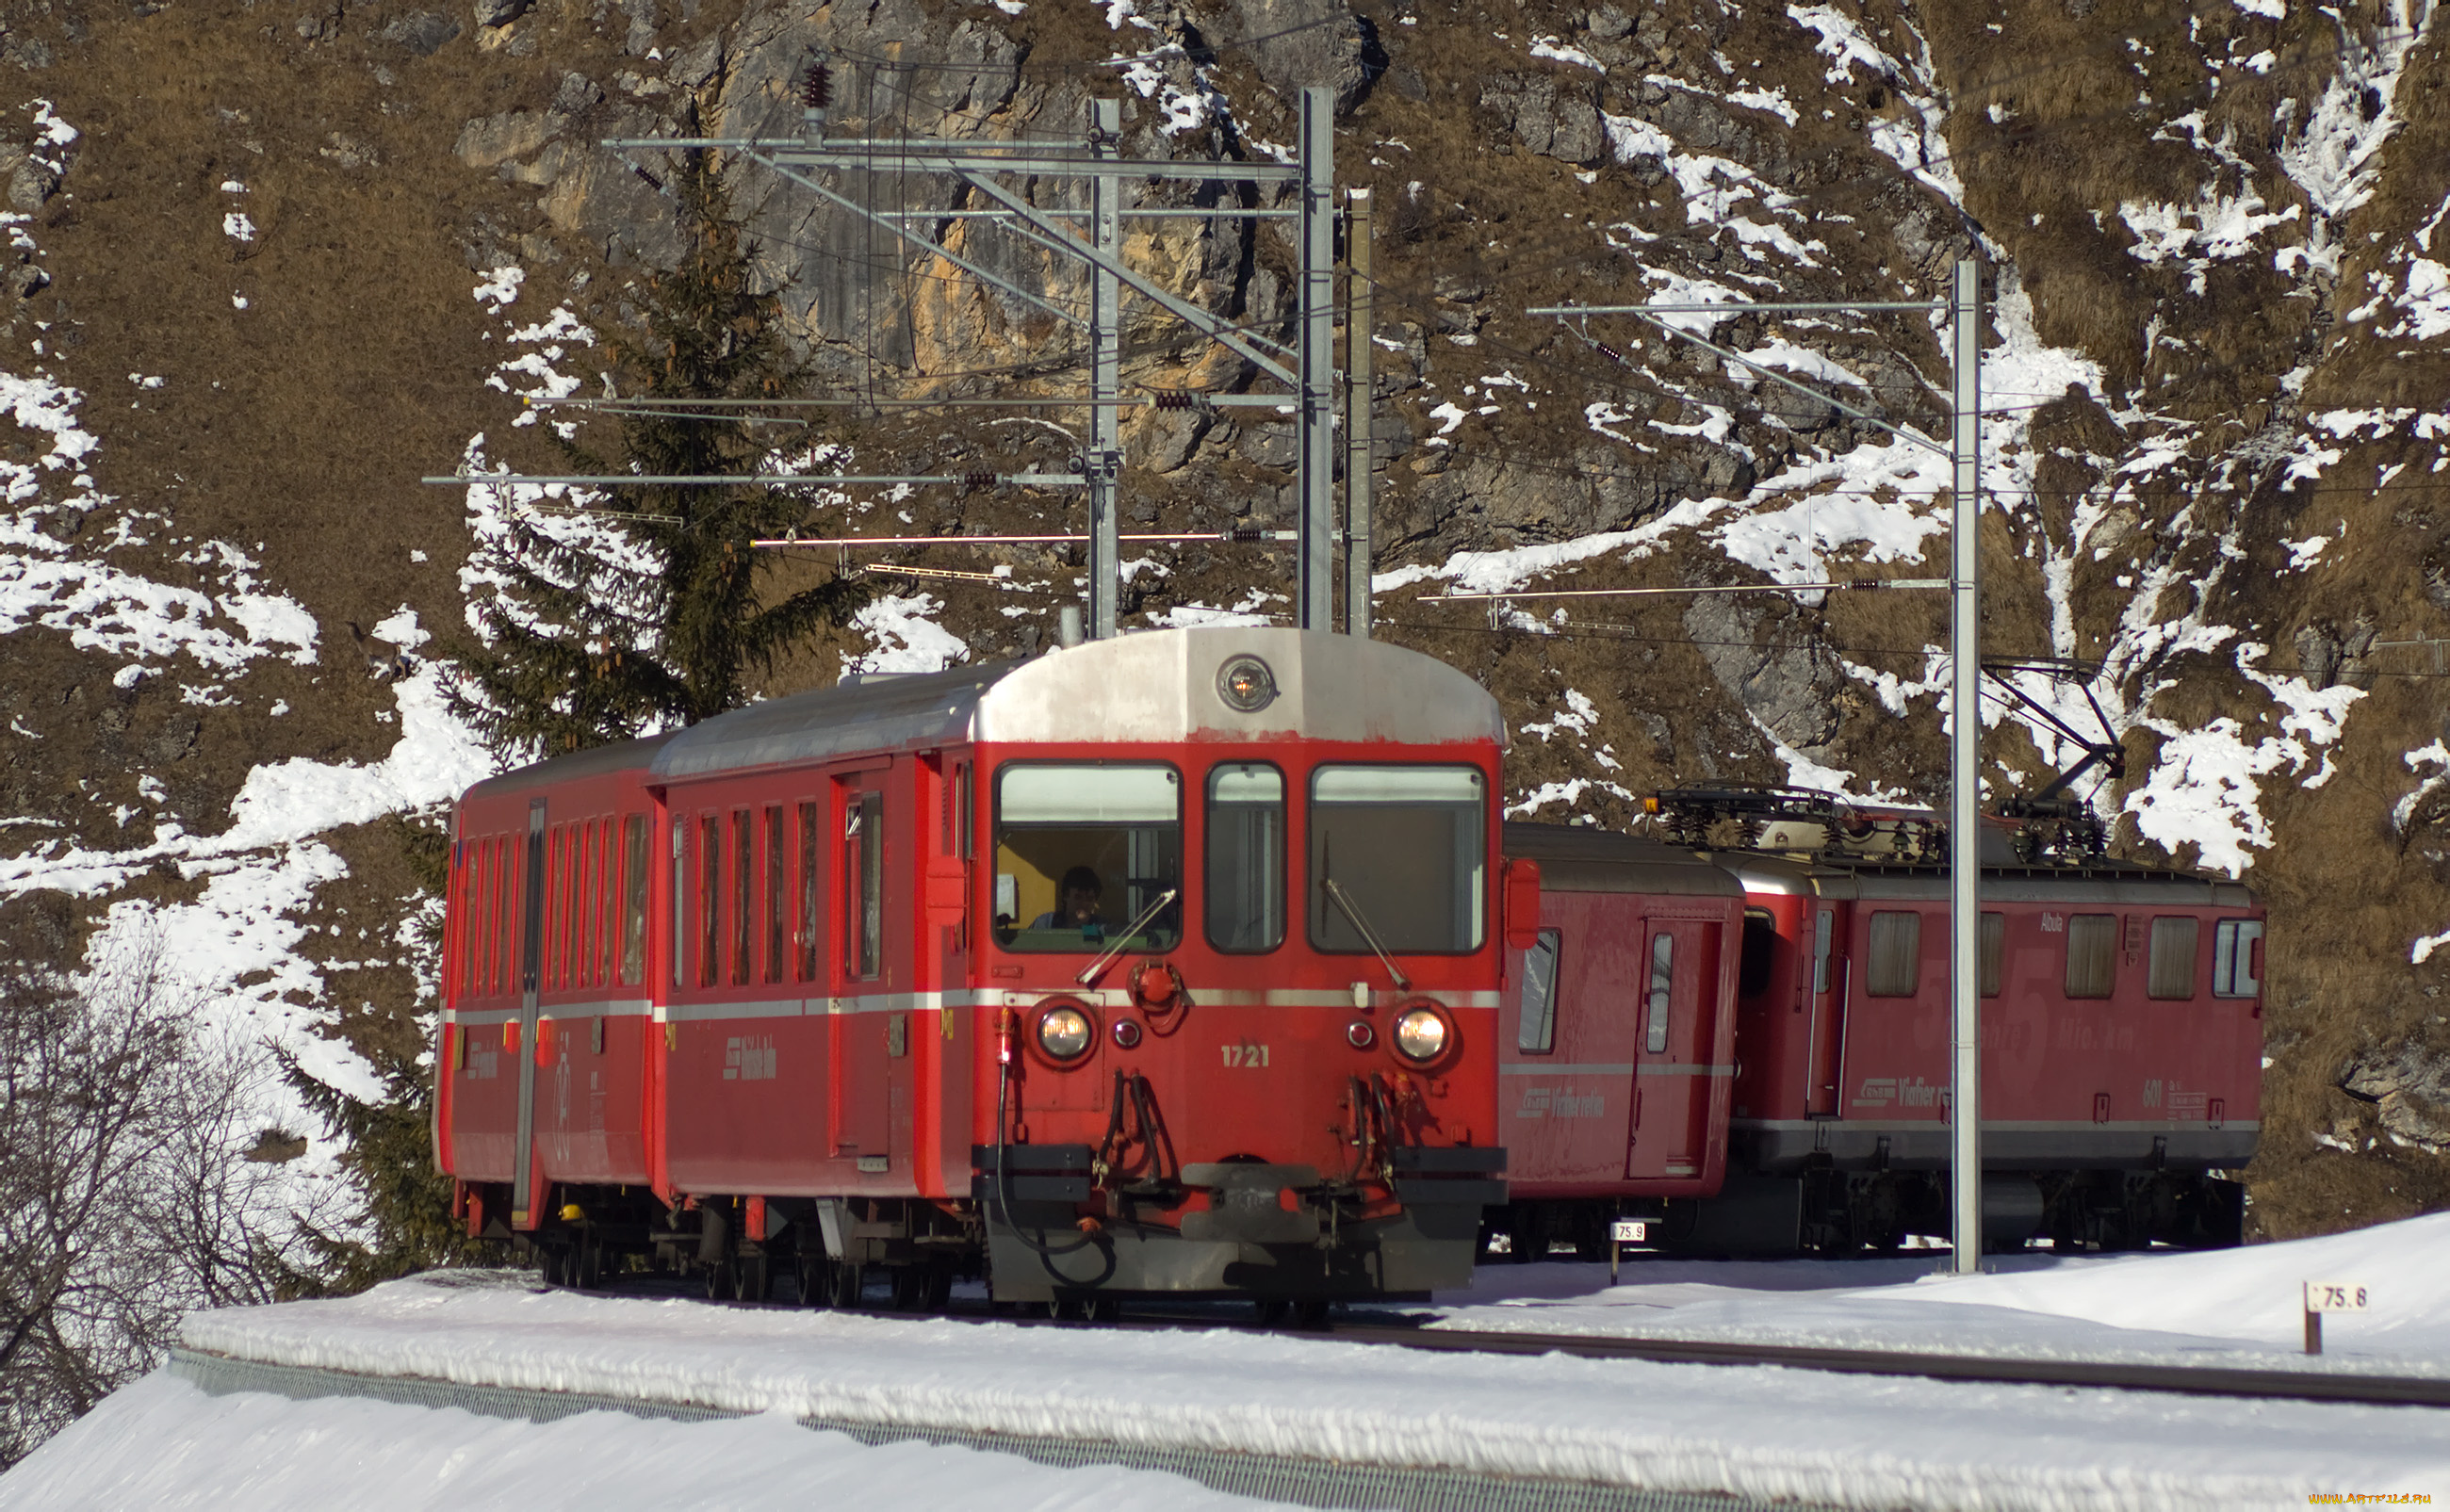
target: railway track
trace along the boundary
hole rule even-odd
[[[1835,1372],[1998,1384],[2156,1391],[2227,1398],[2297,1400],[2375,1405],[2450,1406],[2450,1378],[2382,1376],[2334,1372],[2068,1361],[1678,1340],[1457,1330],[1375,1325],[1330,1327],[1322,1336],[1424,1350],[1516,1354],[1561,1353],[1578,1357],[1731,1366],[1773,1366]]]
[[[2400,1376],[2341,1371],[2060,1360],[1662,1338],[1438,1328],[1390,1312],[1305,1330],[1274,1328],[1233,1317],[1232,1306],[1155,1308],[1122,1319],[1078,1321],[1012,1315],[957,1302],[944,1315],[962,1322],[998,1322],[1031,1328],[1142,1331],[1232,1329],[1440,1352],[1641,1360],[1658,1363],[1770,1367],[1889,1377],[1932,1379],[1981,1384],[2148,1391],[2246,1400],[2288,1400],[2367,1405],[2450,1407],[2450,1377]]]

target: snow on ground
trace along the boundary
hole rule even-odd
[[[2422,1410],[1853,1377],[1779,1368],[1431,1353],[1247,1331],[1118,1333],[538,1291],[505,1273],[463,1273],[391,1284],[357,1298],[198,1314],[185,1327],[188,1347],[254,1360],[517,1387],[583,1390],[750,1411],[1412,1465],[1887,1508],[2015,1509],[2280,1506],[2338,1490],[2450,1492],[2450,1414]],[[1649,1332],[1637,1319],[1674,1318],[1679,1336],[1751,1328],[1755,1336],[2055,1355],[2128,1352],[2229,1364],[2276,1350],[2300,1279],[2364,1282],[2376,1299],[2367,1320],[2333,1319],[2330,1367],[2404,1369],[2450,1338],[2450,1286],[2433,1262],[2450,1230],[2447,1215],[2327,1239],[2206,1255],[2159,1255],[2025,1269],[1955,1282],[1915,1281],[1930,1262],[1636,1265],[1630,1286],[1606,1292],[1600,1266],[1493,1267],[1444,1310],[1448,1323]]]
[[[2217,1251],[2063,1258],[2038,1252],[2000,1259],[1991,1273],[1963,1277],[1940,1273],[1932,1255],[1844,1261],[1708,1262],[1643,1257],[1627,1262],[1619,1287],[1608,1288],[1604,1265],[1552,1264],[1482,1268],[1469,1292],[1441,1297],[1439,1327],[1533,1332],[1585,1333],[1857,1348],[1903,1348],[1974,1355],[2450,1377],[2450,1287],[2440,1259],[2450,1239],[2450,1212],[2324,1237]],[[2363,1284],[2374,1297],[2372,1311],[2328,1318],[2322,1357],[2302,1354],[2302,1284],[2308,1281]]]
[[[909,1443],[868,1447],[840,1433],[812,1432],[779,1414],[689,1424],[593,1411],[546,1425],[349,1398],[300,1403],[263,1393],[211,1397],[190,1384],[158,1372],[119,1392],[0,1481],[0,1509],[244,1507],[249,1512],[397,1512],[583,1506],[602,1512],[661,1512],[664,1508],[794,1509],[872,1501],[887,1486],[894,1505],[909,1512],[960,1508],[1056,1512],[1136,1505],[1207,1512],[1274,1504],[1215,1492],[1178,1476],[1103,1465],[1057,1470],[1012,1456]]]

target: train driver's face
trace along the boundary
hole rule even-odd
[[[1084,922],[1097,919],[1099,909],[1100,894],[1098,890],[1075,886],[1065,888],[1063,895],[1063,915],[1076,922]]]

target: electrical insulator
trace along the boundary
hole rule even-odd
[[[802,96],[805,107],[813,110],[828,109],[830,103],[830,69],[826,64],[813,62],[807,69],[802,82]]]
[[[1235,527],[1222,533],[1225,539],[1235,542],[1258,542],[1264,538],[1264,532],[1258,527]]]
[[[1193,407],[1194,401],[1191,394],[1176,391],[1157,393],[1155,399],[1156,407],[1160,410],[1186,410]]]
[[[1604,343],[1593,342],[1595,348],[1604,356],[1621,364],[1625,364],[1625,359],[1615,349]]]
[[[962,475],[962,480],[964,487],[970,489],[987,489],[996,486],[999,476],[992,473],[968,473]]]

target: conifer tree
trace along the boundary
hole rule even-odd
[[[770,486],[640,484],[612,487],[610,499],[578,520],[515,511],[507,534],[482,563],[504,586],[479,611],[487,645],[460,647],[455,706],[496,752],[515,759],[563,753],[710,717],[744,703],[749,678],[822,627],[841,624],[865,598],[861,585],[838,577],[770,601],[766,589],[777,560],[749,543],[792,533],[806,518],[806,501]],[[752,255],[711,157],[692,151],[672,184],[688,246],[679,266],[648,279],[638,321],[607,340],[623,397],[665,401],[783,399],[806,392],[809,377],[779,330],[780,299],[755,290]],[[771,429],[739,408],[682,406],[628,410],[617,415],[621,456],[609,464],[581,444],[564,443],[583,472],[654,476],[737,476],[754,472],[772,450]]]

